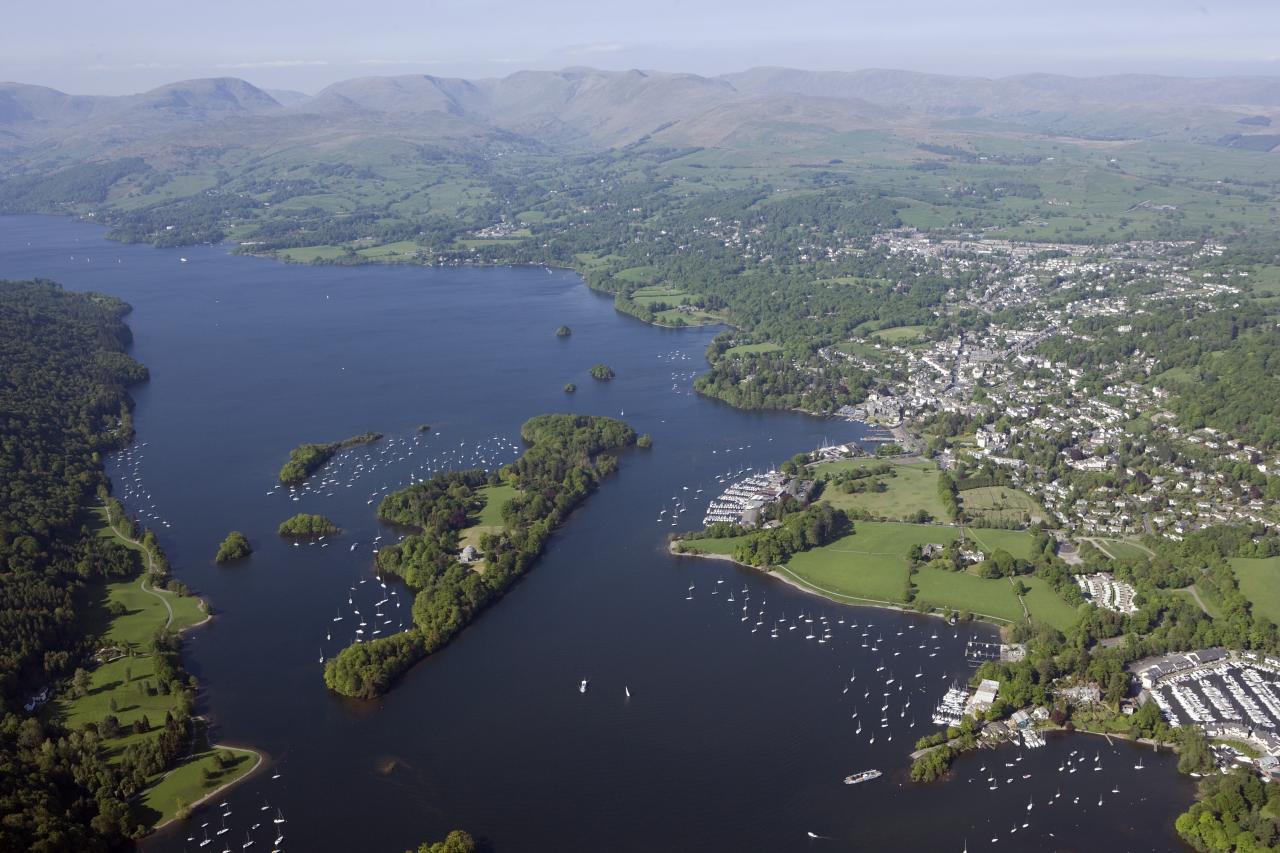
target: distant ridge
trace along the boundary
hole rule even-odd
[[[1216,145],[1227,139],[1264,151],[1266,123],[1280,121],[1280,80],[1260,77],[1190,78],[1132,75],[1081,78],[1037,73],[1000,78],[951,76],[885,69],[840,72],[761,67],[715,77],[663,71],[604,71],[588,68],[516,72],[505,77],[474,80],[423,75],[354,78],[336,83],[311,97],[298,92],[268,92],[238,78],[188,79],[129,96],[70,95],[50,88],[17,83],[0,84],[0,166],[130,155],[163,161],[185,157],[192,147],[261,146],[275,140],[304,145],[384,135],[405,143],[438,146],[477,144],[509,145],[536,150],[594,150],[649,142],[674,146],[732,146],[748,144],[785,125],[785,133],[771,136],[780,145],[858,129],[914,130],[956,120],[983,120],[1011,130],[1090,139],[1171,138]]]

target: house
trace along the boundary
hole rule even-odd
[[[465,564],[469,564],[477,560],[482,557],[481,552],[472,545],[467,545],[462,550],[460,556],[461,561]]]

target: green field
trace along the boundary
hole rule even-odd
[[[873,336],[891,344],[901,344],[918,340],[926,329],[924,325],[910,325],[878,330],[869,333]]]
[[[178,696],[158,691],[154,661],[149,652],[151,638],[162,628],[180,631],[204,621],[208,615],[201,599],[150,588],[144,574],[129,580],[89,586],[85,633],[101,638],[100,646],[115,653],[89,670],[89,688],[85,695],[73,698],[65,692],[45,708],[69,728],[77,729],[113,714],[124,730],[119,737],[103,740],[106,759],[115,762],[126,747],[149,740],[164,724],[166,714],[178,707]],[[150,827],[172,819],[180,804],[191,804],[202,795],[247,773],[256,760],[255,752],[236,749],[237,759],[233,765],[213,773],[207,782],[202,771],[205,766],[214,769],[213,753],[203,744],[193,756],[166,774],[152,778],[141,796],[141,820]],[[89,511],[99,536],[110,539],[141,555],[145,553],[137,543],[120,535],[108,525],[105,507],[95,507]],[[151,727],[145,732],[134,732],[130,728],[144,717]]]
[[[686,304],[692,294],[682,288],[658,286],[647,286],[634,291],[631,295],[632,301],[644,305],[660,302],[675,306]]]
[[[472,524],[462,530],[459,542],[460,547],[471,545],[478,548],[481,535],[500,532],[504,527],[502,512],[503,508],[510,499],[516,495],[518,489],[509,485],[486,485],[476,491],[485,502]]]
[[[945,544],[960,536],[957,528],[938,525],[921,525],[886,522],[855,522],[855,533],[823,547],[795,555],[783,568],[783,572],[816,590],[844,598],[903,604],[908,576],[907,553],[913,545]],[[1023,619],[1023,611],[1009,579],[984,579],[968,572],[955,572],[924,566],[914,576],[918,600],[938,610],[964,610],[1006,621]],[[1076,613],[1041,580],[1026,576],[1019,578],[1030,590],[1025,600],[1032,617],[1061,630],[1073,623]],[[1006,531],[981,531],[998,534],[993,547],[1004,547],[1016,556],[1030,554],[1030,534]]]
[[[738,543],[748,540],[750,536],[744,536],[702,539],[682,541],[686,552],[706,554],[731,555]]]
[[[992,486],[964,490],[959,493],[962,507],[971,523],[977,526],[1000,526],[1010,523],[1026,524],[1045,518],[1045,512],[1031,496],[1020,490],[1004,486]]]
[[[292,262],[305,263],[333,260],[343,257],[347,254],[347,248],[340,246],[324,245],[301,247],[282,249],[276,253],[281,257]]]
[[[1148,559],[1152,556],[1150,552],[1139,545],[1121,540],[1100,538],[1096,540],[1105,552],[1117,559]]]
[[[937,525],[919,525],[887,522],[856,522],[854,534],[842,538],[825,546],[795,555],[785,566],[788,573],[821,591],[832,592],[842,596],[897,603],[903,601],[907,576],[907,553],[913,545],[944,544],[959,536],[956,528]]]
[[[657,271],[655,267],[651,266],[638,266],[621,270],[615,274],[615,278],[622,281],[630,283],[652,284],[656,281]]]
[[[1029,532],[992,529],[982,529],[966,527],[965,532],[966,536],[976,542],[981,549],[989,553],[1002,549],[1019,559],[1030,560],[1032,555],[1033,537]]]
[[[424,247],[413,241],[406,240],[359,249],[356,253],[365,258],[384,261],[408,260],[418,258]]]
[[[197,752],[187,761],[159,779],[143,792],[140,803],[142,814],[156,826],[174,817],[180,806],[190,806],[220,787],[235,781],[250,772],[257,764],[259,757],[254,751],[220,746]],[[229,766],[220,766],[216,757],[218,753],[230,754],[234,762]],[[206,778],[205,769],[210,772]]]
[[[968,610],[973,613],[994,616],[1009,622],[1017,621],[1023,618],[1023,611],[1012,586],[1007,579],[984,579],[968,572],[958,572],[924,566],[919,569],[914,577],[918,599],[938,609]]]
[[[1254,614],[1262,616],[1276,623],[1280,623],[1280,556],[1270,558],[1231,558],[1230,563],[1235,573],[1241,593],[1250,601]]]
[[[1045,623],[1063,632],[1077,620],[1077,612],[1065,601],[1042,579],[1031,576],[1020,576],[1018,579],[1031,590],[1024,596],[1023,600],[1033,619],[1039,622]]]
[[[939,470],[932,461],[902,464],[893,463],[896,476],[877,477],[887,486],[884,492],[865,492],[849,494],[842,491],[838,484],[829,483],[820,497],[838,509],[864,508],[875,517],[898,520],[908,518],[923,509],[936,519],[944,518],[946,511],[938,493]],[[818,476],[881,465],[885,460],[865,458],[839,460],[814,466]]]
[[[732,347],[726,350],[724,355],[728,357],[735,357],[770,353],[781,351],[782,347],[776,344],[768,343],[757,343],[753,344],[745,344]]]

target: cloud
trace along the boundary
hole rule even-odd
[[[302,59],[274,59],[228,63],[219,63],[214,66],[219,69],[240,70],[248,69],[279,68],[325,66],[329,65],[329,60],[317,59],[306,60]]]
[[[430,59],[405,59],[383,58],[366,59],[356,60],[355,64],[359,65],[376,66],[419,65],[431,65],[440,63],[444,60]]]
[[[556,53],[575,55],[587,54],[616,53],[626,49],[626,45],[616,42],[599,42],[597,43],[588,43],[565,46],[556,51]]]

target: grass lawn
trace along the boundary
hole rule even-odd
[[[1135,544],[1121,540],[1107,539],[1098,539],[1105,549],[1117,559],[1149,559],[1151,555],[1147,550]]]
[[[1240,590],[1250,602],[1255,612],[1275,622],[1280,624],[1280,556],[1270,558],[1233,558],[1229,561],[1236,575]]]
[[[737,544],[748,540],[751,536],[743,536],[708,539],[689,540],[683,542],[686,551],[694,553],[731,555]]]
[[[963,508],[972,523],[978,526],[998,526],[1009,522],[1026,523],[1045,518],[1045,512],[1032,497],[1023,491],[1003,486],[992,486],[964,490],[959,493]]]
[[[730,357],[734,357],[770,353],[780,351],[781,347],[772,343],[757,343],[755,344],[745,344],[732,347],[725,351],[724,355]]]
[[[406,240],[364,248],[357,251],[357,254],[370,259],[389,260],[406,259],[417,256],[423,251],[423,247],[414,241]]]
[[[924,566],[918,570],[914,577],[918,599],[938,609],[967,610],[974,613],[990,615],[1011,622],[1023,619],[1023,612],[1013,588],[1007,579],[984,579],[968,572],[956,572]]]
[[[657,275],[656,267],[646,265],[624,269],[616,273],[615,277],[622,281],[634,283],[652,284],[655,280]]]
[[[911,325],[879,330],[869,333],[873,336],[891,344],[909,342],[920,338],[926,327],[922,325]]]
[[[276,253],[281,257],[287,260],[295,262],[306,263],[323,260],[332,260],[343,257],[347,252],[346,247],[327,245],[281,249]]]
[[[474,522],[462,530],[460,538],[460,547],[471,545],[478,548],[480,539],[483,534],[500,532],[503,528],[503,520],[502,511],[507,502],[516,495],[518,489],[509,485],[492,486],[487,484],[476,491],[484,500],[484,504]]]
[[[912,545],[934,543],[944,544],[958,537],[958,531],[952,527],[885,522],[855,522],[855,533],[822,547],[795,555],[784,568],[801,580],[819,589],[850,597],[902,603],[907,577],[907,553]]]
[[[897,476],[877,477],[886,485],[886,491],[847,494],[835,483],[828,484],[820,496],[834,507],[847,510],[857,507],[866,508],[873,516],[893,519],[904,519],[923,509],[935,518],[945,517],[945,510],[938,493],[938,469],[933,462],[902,464],[887,462],[893,465]],[[864,458],[841,460],[814,466],[818,476],[871,467],[885,463],[884,459]]]
[[[1033,619],[1051,626],[1063,632],[1077,620],[1077,611],[1065,601],[1042,579],[1030,576],[1021,576],[1017,579],[1031,590],[1024,596],[1024,602]]]
[[[981,549],[989,553],[1002,549],[1019,559],[1030,560],[1032,553],[1033,538],[1030,533],[1023,531],[1018,531],[965,527],[965,535],[975,541]]]
[[[174,816],[180,805],[190,806],[213,791],[242,777],[256,766],[259,757],[254,752],[230,747],[218,747],[196,753],[185,762],[158,779],[143,793],[141,800],[141,812],[156,825]],[[227,767],[220,767],[216,757],[218,753],[231,753],[234,763]],[[207,768],[209,772],[208,778],[203,772]]]
[[[671,305],[684,305],[692,294],[687,291],[677,287],[661,286],[647,286],[634,291],[631,295],[631,300],[639,304],[646,305],[661,302]]]

